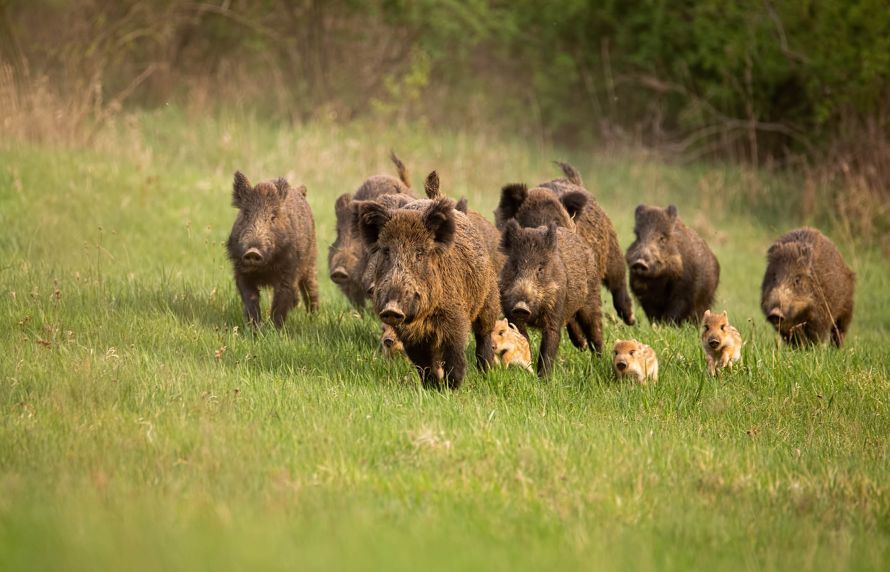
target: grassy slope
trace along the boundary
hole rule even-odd
[[[890,555],[890,408],[887,403],[890,270],[878,254],[841,246],[859,276],[856,317],[846,350],[780,351],[757,307],[765,249],[773,237],[802,221],[783,220],[782,181],[724,169],[671,167],[639,159],[570,155],[618,227],[622,246],[631,242],[632,209],[638,202],[677,203],[684,218],[708,237],[724,267],[717,308],[726,308],[747,340],[742,369],[717,382],[706,379],[695,329],[626,328],[608,319],[607,340],[634,335],[652,344],[662,359],[662,381],[649,389],[610,383],[607,364],[563,345],[556,376],[546,385],[518,371],[471,374],[457,393],[422,392],[406,364],[384,362],[375,351],[375,323],[352,313],[326,276],[325,249],[333,237],[333,199],[374,172],[389,172],[385,154],[394,145],[412,169],[417,185],[428,169],[439,168],[446,193],[468,196],[473,207],[490,214],[502,182],[551,178],[556,151],[429,130],[314,127],[296,134],[240,118],[197,121],[169,112],[137,116],[113,133],[103,133],[91,151],[4,146],[0,152],[0,377],[0,568],[189,568],[301,567],[518,569],[542,567],[672,569],[717,565],[724,568],[885,569]],[[308,185],[318,227],[322,311],[317,317],[293,314],[284,332],[245,335],[222,246],[234,213],[228,205],[231,173],[237,166],[255,179],[283,174]],[[745,199],[751,192],[776,197],[773,210],[748,213]]]

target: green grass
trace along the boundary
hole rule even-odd
[[[766,247],[779,233],[804,223],[782,199],[795,181],[720,166],[673,166],[640,157],[571,153],[432,128],[317,125],[291,132],[247,118],[198,119],[169,111],[139,114],[100,135],[90,149],[56,149],[4,143],[0,154],[0,569],[394,569],[720,569],[886,570],[890,559],[890,346],[890,269],[878,252],[859,248],[833,233],[858,276],[856,315],[845,350],[792,351],[778,346],[757,305]],[[726,309],[746,340],[742,367],[716,381],[707,378],[696,330],[619,326],[607,295],[606,339],[634,336],[654,346],[662,363],[659,384],[644,388],[614,383],[605,360],[577,352],[564,341],[554,377],[546,383],[515,369],[482,375],[472,368],[459,392],[423,391],[406,363],[384,361],[375,349],[377,324],[352,312],[326,276],[325,249],[333,238],[333,199],[375,172],[392,172],[385,158],[391,146],[403,156],[418,186],[428,169],[440,169],[444,190],[488,215],[505,181],[539,182],[555,176],[554,157],[574,162],[615,222],[623,247],[630,243],[633,208],[640,202],[677,203],[682,217],[709,239],[724,268],[716,309]],[[322,310],[317,316],[293,312],[283,332],[246,333],[222,244],[235,213],[229,205],[232,172],[238,167],[254,180],[284,174],[307,185],[318,228]]]

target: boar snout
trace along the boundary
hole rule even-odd
[[[778,326],[780,322],[784,320],[786,316],[778,307],[774,307],[768,314],[767,319],[771,324]]]
[[[520,321],[526,321],[531,315],[531,311],[527,303],[523,301],[515,303],[511,312],[515,320]]]
[[[242,257],[243,262],[254,265],[256,264],[260,264],[263,262],[264,258],[261,252],[258,248],[253,247],[246,250]]]
[[[339,284],[345,283],[348,279],[348,274],[343,266],[338,266],[331,271],[330,276],[331,280],[336,283]]]
[[[405,320],[405,314],[397,302],[391,301],[380,311],[379,315],[382,321],[388,325],[393,326],[397,325]]]
[[[385,347],[390,348],[394,345],[395,341],[392,337],[388,336],[383,338],[383,343]]]
[[[721,342],[719,338],[715,337],[710,337],[708,340],[708,344],[712,349],[716,349],[720,346]]]
[[[627,367],[627,363],[624,361],[617,361],[615,364],[616,369],[620,371],[624,371]]]
[[[647,273],[650,269],[650,264],[644,259],[641,257],[633,261],[630,266],[631,271],[637,273]]]

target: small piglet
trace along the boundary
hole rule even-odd
[[[709,373],[713,376],[717,374],[718,369],[730,367],[741,359],[742,338],[738,330],[729,323],[727,312],[716,313],[706,310],[703,319],[703,329],[701,337],[702,346],[705,352]]]
[[[645,385],[649,379],[656,383],[658,376],[658,362],[655,352],[651,347],[636,340],[617,340],[613,347],[613,368],[616,375],[619,379],[630,377],[635,378],[638,383]]]
[[[506,318],[497,321],[492,336],[492,341],[495,358],[495,362],[507,366],[514,365],[525,369],[533,373],[529,343],[515,325],[510,323]]]
[[[585,241],[574,232],[551,223],[545,228],[523,228],[512,218],[505,226],[500,248],[508,257],[499,278],[502,309],[507,318],[517,324],[524,336],[528,325],[542,330],[542,338],[537,363],[537,372],[542,378],[550,374],[558,348],[562,329],[572,318],[598,354],[602,349],[602,336],[600,294],[600,275],[597,271],[595,255]]]
[[[318,310],[318,292],[316,280],[316,244],[314,218],[305,197],[306,189],[303,185],[295,189],[283,178],[261,182],[254,187],[240,171],[234,174],[233,206],[239,210],[226,246],[233,266],[236,286],[243,301],[246,318],[252,327],[260,323],[260,287],[271,286],[274,291],[271,312],[272,321],[278,329],[282,326],[289,311],[297,304],[298,291],[309,311]]]

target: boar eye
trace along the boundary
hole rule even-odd
[[[800,276],[796,276],[794,280],[794,284],[797,288],[798,287],[801,285],[802,280]]]
[[[725,331],[726,326],[725,325],[724,323],[722,326],[721,324],[721,331]]]
[[[390,247],[386,246],[382,248],[381,251],[383,255],[388,257],[390,253]]]
[[[634,356],[635,352],[635,350],[631,350],[629,353],[630,356]]]
[[[659,243],[663,245],[664,244],[666,244],[667,240],[667,236],[665,235],[661,235],[659,238]]]
[[[424,258],[425,252],[421,249],[417,249],[415,253],[415,256],[416,260],[420,260]]]

